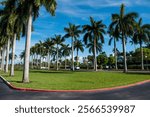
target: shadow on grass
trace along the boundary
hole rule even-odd
[[[21,81],[15,81],[12,80],[8,82],[17,83],[24,83]]]
[[[11,77],[9,75],[5,74],[4,74],[1,76],[5,78],[6,77]]]
[[[136,72],[132,71],[134,72],[129,72],[125,73],[128,74],[141,75],[150,75],[150,72],[144,72],[140,71],[142,72],[138,72],[134,71]]]
[[[73,74],[75,72],[69,71],[42,71],[38,70],[40,71],[36,70],[38,71],[30,71],[30,73],[42,73],[46,74],[44,73],[51,74],[57,73],[60,74]]]
[[[14,83],[22,84],[26,84],[33,83],[33,81],[31,81],[28,83],[24,83],[21,81],[10,80],[9,82]],[[35,81],[34,80],[34,82],[35,82]]]

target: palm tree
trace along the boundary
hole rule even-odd
[[[90,18],[90,23],[92,24],[88,25],[84,25],[83,28],[83,32],[85,32],[84,38],[83,42],[84,40],[85,45],[87,45],[89,43],[93,42],[94,46],[94,54],[93,52],[94,58],[94,68],[96,72],[97,70],[97,65],[96,50],[96,46],[97,46],[99,42],[104,43],[104,38],[103,34],[104,34],[106,33],[104,29],[106,28],[106,25],[103,24],[101,19],[101,21],[95,21],[91,16]]]
[[[12,24],[10,20],[12,19],[12,17],[11,19],[12,15],[10,11],[11,10],[5,7],[4,9],[0,10],[0,17],[1,15],[0,23],[1,27],[0,30],[0,34],[3,41],[5,41],[5,47],[3,47],[3,52],[2,56],[3,54],[2,60],[2,69],[3,71],[4,69],[7,74],[8,72],[9,57],[10,42],[10,38],[12,30]],[[6,64],[5,70],[4,68],[4,61],[3,59],[5,59],[4,52],[5,54],[5,49],[6,51]],[[7,2],[2,3],[6,5],[7,5]]]
[[[19,5],[18,8],[17,7],[15,13],[14,17],[15,21],[14,19],[13,29],[13,33],[12,46],[12,56],[11,67],[10,76],[14,76],[15,75],[14,71],[15,57],[16,42],[16,40],[20,40],[20,36],[23,36],[21,37],[25,36],[26,32],[26,24],[27,20],[25,16],[24,18],[24,12],[22,12],[22,5]],[[17,1],[16,2],[17,4]],[[14,5],[15,7],[15,4]]]
[[[47,38],[44,42],[43,44],[44,46],[47,50],[47,58],[48,62],[47,60],[48,64],[48,70],[50,70],[51,58],[51,54],[53,49],[54,43],[51,38]]]
[[[11,30],[10,25],[11,27],[10,20],[10,16],[8,15],[1,15],[0,26],[1,24],[1,30],[0,31],[2,32],[0,32],[2,36],[1,37],[5,43],[5,47],[3,48],[4,52],[6,48],[6,65],[5,69],[4,69],[6,73],[8,73],[8,69],[9,59],[10,43],[10,39],[11,33],[10,35]]]
[[[56,47],[57,55],[56,54],[57,63],[56,61],[57,67],[57,71],[58,69],[58,62],[59,52],[60,46],[63,46],[63,42],[65,41],[64,38],[61,37],[61,35],[56,35],[54,36],[56,37],[52,38],[55,45],[56,43]]]
[[[78,67],[78,58],[79,60],[78,55],[79,51],[84,52],[84,45],[83,45],[81,40],[76,40],[74,46],[74,50],[75,48],[77,52],[76,61]]]
[[[69,47],[69,43],[68,45],[63,45],[61,48],[62,55],[64,56],[65,60],[65,70],[66,68],[66,57],[70,55],[71,51],[71,47]]]
[[[35,46],[36,51],[37,55],[37,60],[38,60],[38,54],[40,57],[40,64],[39,68],[41,69],[42,65],[41,67],[42,63],[41,65],[42,59],[42,57],[44,50],[43,42],[41,41],[38,42],[40,43],[36,43]],[[37,62],[38,62],[38,61],[37,61]]]
[[[110,39],[108,44],[111,45],[111,44],[114,39],[114,53],[115,61],[115,65],[116,71],[118,69],[117,60],[117,54],[116,41],[120,40],[119,39],[119,37],[118,33],[115,33],[114,29],[109,29],[108,33],[110,37]]]
[[[64,28],[64,29],[66,33],[64,37],[64,38],[68,38],[71,37],[72,39],[72,69],[74,72],[74,40],[78,40],[76,39],[80,36],[81,30],[79,30],[80,26],[79,25],[77,26],[73,24],[69,23],[69,27]]]
[[[27,30],[26,39],[25,54],[24,67],[23,76],[22,80],[24,83],[29,82],[29,66],[30,50],[30,43],[31,37],[32,23],[32,19],[35,20],[38,16],[40,7],[43,6],[45,7],[47,11],[51,13],[51,15],[54,15],[55,11],[57,5],[56,0],[20,0],[22,6],[22,10],[28,19],[27,22]]]
[[[43,42],[41,41],[39,41],[38,46],[39,51],[40,55],[40,70],[42,66],[42,56],[44,51]]]
[[[32,58],[32,60],[31,64],[33,65],[31,67],[33,70],[34,66],[35,56],[36,50],[35,46],[32,46],[30,49],[30,54]]]
[[[141,59],[141,69],[144,70],[144,67],[143,58],[144,60],[143,55],[143,42],[148,42],[149,41],[149,37],[148,37],[150,33],[150,24],[144,24],[143,26],[142,22],[142,18],[141,17],[136,25],[135,31],[134,32],[133,39],[131,40],[135,41],[133,42],[140,45]]]
[[[26,35],[25,34],[25,21],[26,21],[23,16],[25,14],[21,12],[22,7],[19,4],[18,6],[18,1],[16,0],[8,0],[1,3],[4,5],[5,5],[3,10],[0,11],[0,12],[2,16],[4,21],[3,22],[3,26],[5,26],[5,30],[3,30],[3,33],[6,37],[7,35],[8,44],[11,37],[12,41],[12,59],[10,75],[13,76],[14,76],[14,63],[15,57],[14,59],[15,55],[15,48],[16,38],[18,38],[19,39],[22,32],[22,36]],[[6,71],[8,71],[8,63],[6,60]],[[9,52],[7,49],[7,61],[9,57]],[[8,48],[9,50],[9,45]]]
[[[120,14],[112,14],[112,23],[110,25],[110,29],[113,29],[114,27],[115,33],[117,33],[121,36],[123,47],[122,45],[123,49],[124,63],[124,72],[127,72],[127,68],[126,57],[126,41],[127,37],[132,36],[133,32],[133,30],[135,22],[135,18],[139,17],[138,16],[138,14],[134,12],[132,12],[127,14],[123,13],[125,12],[124,4],[122,4],[120,10]]]
[[[36,67],[38,70],[38,55],[40,54],[39,51],[38,43],[37,42],[34,46],[35,50],[35,57]]]
[[[5,57],[5,49],[6,51],[5,44],[6,44],[5,39],[2,38],[4,38],[1,34],[0,36],[1,40],[0,41],[0,54],[1,62],[1,66],[0,66],[2,71],[4,71],[4,67]]]

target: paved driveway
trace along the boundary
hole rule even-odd
[[[130,87],[122,89],[117,89],[109,91],[105,91],[89,92],[40,92],[22,91],[14,90],[8,87],[0,77],[0,100],[133,100],[150,100],[150,82],[140,85]]]

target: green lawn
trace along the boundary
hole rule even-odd
[[[22,71],[15,71],[15,77],[9,77],[8,75],[1,72],[0,73],[4,78],[5,78],[11,83],[17,87],[21,87],[38,89],[42,89],[59,90],[69,90],[90,89],[97,89],[101,88],[112,87],[130,84],[137,82],[146,80],[150,79],[150,75],[148,74],[128,74],[113,72],[80,72],[62,71],[50,71],[52,72],[44,71],[30,71],[30,83],[26,83],[26,84],[21,83],[22,77]]]

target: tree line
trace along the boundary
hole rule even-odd
[[[54,35],[54,37],[49,38],[42,42],[41,41],[30,48],[31,34],[34,29],[33,28],[32,22],[38,18],[40,6],[44,6],[49,13],[53,16],[55,15],[55,11],[57,6],[56,0],[32,0],[34,1],[28,0],[7,0],[1,3],[3,6],[0,12],[0,45],[2,56],[1,69],[8,73],[8,65],[10,45],[11,45],[12,56],[11,65],[10,75],[14,77],[14,67],[15,51],[15,47],[16,39],[20,39],[21,35],[26,37],[25,51],[21,54],[25,56],[23,58],[24,62],[24,65],[22,82],[29,82],[29,72],[30,54],[34,59],[39,56],[41,60],[43,56],[47,56],[49,60],[52,54],[55,55],[57,61],[56,63],[58,71],[58,59],[62,53],[65,58],[71,54],[72,68],[74,72],[74,51],[76,48],[77,54],[76,61],[78,64],[78,51],[84,52],[83,45],[85,45],[93,55],[94,70],[97,71],[97,55],[102,49],[102,47],[105,41],[104,36],[105,34],[109,34],[110,38],[109,44],[110,46],[113,40],[114,48],[115,64],[115,68],[118,69],[117,60],[117,46],[116,42],[120,39],[122,43],[123,55],[123,63],[124,72],[127,72],[127,65],[126,48],[127,40],[130,39],[133,44],[140,44],[141,62],[141,67],[142,71],[144,68],[143,59],[144,61],[143,50],[143,44],[149,44],[150,40],[150,24],[142,24],[142,18],[138,19],[139,15],[135,12],[131,12],[127,13],[125,11],[125,5],[121,4],[120,8],[120,12],[112,15],[111,17],[112,21],[108,27],[104,24],[102,20],[95,21],[93,17],[90,17],[90,24],[88,24],[81,26],[69,23],[69,26],[64,28],[66,34],[62,36],[63,35]],[[71,47],[69,45],[65,45],[64,42],[66,38],[70,38],[72,40]],[[82,33],[83,35],[83,41],[78,39]],[[5,52],[6,54],[6,66],[4,70]],[[50,61],[48,62],[48,68],[50,68]],[[54,47],[55,44],[55,49]]]

